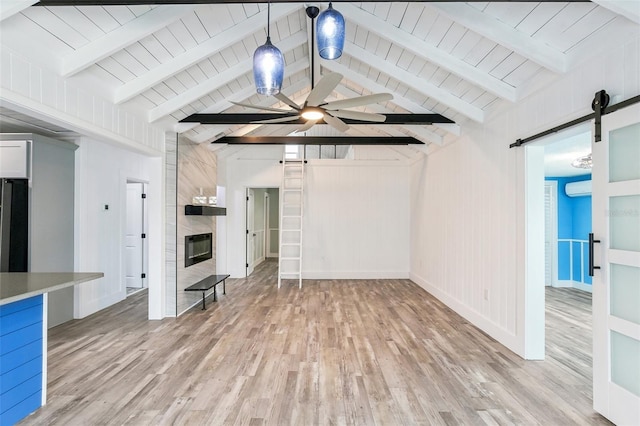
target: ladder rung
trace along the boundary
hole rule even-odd
[[[280,253],[278,279],[278,288],[281,284],[281,280],[298,280],[301,288],[302,272],[302,226],[305,170],[304,169],[305,158],[283,158],[283,170],[281,192],[281,204],[282,208],[281,217],[280,237],[279,245],[281,249]],[[288,256],[282,256],[288,250]],[[284,214],[285,210],[290,214]]]

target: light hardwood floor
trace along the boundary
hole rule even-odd
[[[523,361],[408,280],[379,280],[305,281],[301,291],[295,283],[276,289],[276,263],[264,262],[249,279],[227,280],[227,296],[220,295],[217,304],[209,300],[206,312],[197,307],[177,319],[146,321],[146,294],[135,295],[95,315],[54,328],[49,334],[49,404],[26,419],[23,424],[174,424],[303,425],[324,424],[397,425],[608,424],[591,409],[591,367],[590,295],[559,289],[548,290],[547,333],[547,360],[539,362]]]

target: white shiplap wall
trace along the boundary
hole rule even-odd
[[[306,167],[303,233],[303,278],[325,279],[336,278],[362,279],[369,278],[408,278],[409,262],[409,211],[408,170],[406,162],[397,161],[329,160],[310,160]]]
[[[311,160],[306,164],[303,249],[303,278],[407,278],[409,271],[409,178],[407,161],[355,160]],[[279,160],[282,155],[282,147],[248,147],[225,158],[223,149],[218,157],[218,183],[224,190],[224,202],[227,209],[223,230],[218,229],[218,249],[217,268],[220,273],[229,273],[234,277],[245,277],[245,188],[280,187],[282,170]],[[221,203],[221,190],[218,194]]]
[[[433,151],[425,161],[414,164],[411,170],[411,278],[481,328],[521,356],[529,357],[532,349],[526,347],[524,332],[526,275],[525,270],[525,152],[523,148],[509,149],[509,143],[591,112],[591,102],[596,91],[603,89],[624,99],[640,94],[640,37],[636,37],[596,62],[584,65],[545,88],[536,92],[512,107],[495,114],[485,124],[465,127],[465,134],[456,141]]]
[[[147,206],[149,213],[149,282],[150,318],[157,319],[164,317],[162,289],[164,285],[164,223],[163,168],[162,159],[144,156],[83,136],[76,152],[75,175],[75,270],[83,272],[99,271],[104,273],[104,277],[76,287],[74,318],[83,318],[125,298],[126,294],[124,262],[123,254],[126,219],[126,181],[130,179],[147,183]]]
[[[217,230],[217,254],[216,265],[218,273],[229,273],[233,279],[245,277],[246,253],[245,248],[246,210],[246,188],[280,188],[282,167],[279,161],[282,157],[283,150],[282,146],[264,146],[251,148],[229,147],[217,152],[218,164],[218,204],[226,207],[227,212],[226,216],[220,218]]]
[[[3,47],[0,53],[0,99],[9,106],[16,106],[28,114],[82,134],[120,144],[122,147],[149,155],[160,156],[164,150],[164,132],[161,128],[152,126],[143,118],[126,111],[110,102],[76,86],[60,77],[54,72],[27,59],[23,56]]]

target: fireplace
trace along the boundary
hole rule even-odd
[[[203,234],[198,234],[185,236],[185,268],[195,264],[212,258],[212,233],[207,233]]]

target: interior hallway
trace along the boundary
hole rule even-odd
[[[540,362],[524,361],[467,322],[409,280],[380,280],[304,281],[302,290],[290,283],[277,290],[276,261],[266,261],[247,279],[227,280],[227,294],[214,303],[209,297],[206,312],[196,307],[177,319],[146,321],[146,291],[87,318],[58,326],[49,333],[49,403],[21,424],[271,424],[362,424],[366,425],[425,424],[609,424],[591,408],[591,365],[590,298],[569,296],[570,291],[553,289],[547,292],[547,361]]]

